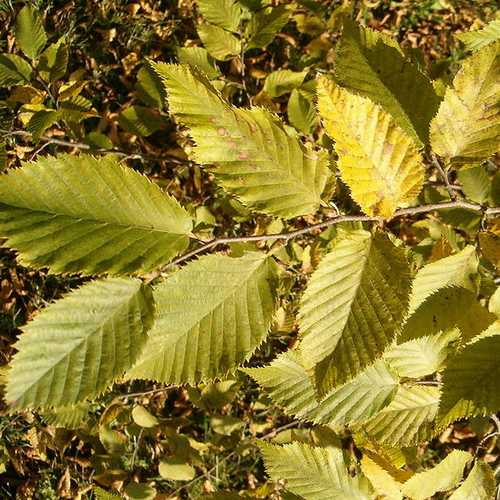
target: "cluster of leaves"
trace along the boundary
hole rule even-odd
[[[247,85],[245,59],[269,45],[294,12],[291,5],[270,6],[259,1],[199,0],[197,32],[203,46],[177,48],[178,64],[149,61],[140,69],[136,91],[147,106],[131,105],[119,114],[118,123],[131,134],[144,137],[165,129],[164,101],[179,127],[179,140],[189,155],[186,165],[203,165],[237,226],[212,239],[215,223],[200,206],[187,207],[146,176],[121,164],[115,148],[95,132],[87,132],[84,121],[95,116],[91,102],[80,94],[86,88],[82,73],[63,83],[69,59],[65,37],[48,46],[40,15],[33,7],[23,6],[16,18],[15,41],[29,61],[14,53],[0,56],[0,81],[20,98],[19,118],[36,142],[58,121],[87,148],[116,153],[102,156],[60,154],[39,157],[7,172],[0,180],[0,235],[22,265],[59,274],[77,274],[93,278],[43,309],[23,327],[14,356],[3,373],[4,397],[10,413],[32,411],[59,428],[82,428],[86,439],[98,438],[103,453],[93,457],[100,485],[117,485],[130,498],[155,498],[155,486],[135,481],[129,474],[139,457],[128,446],[159,435],[165,438],[156,451],[159,481],[190,481],[208,444],[178,434],[185,423],[175,416],[160,419],[138,404],[129,411],[109,396],[114,384],[146,379],[170,387],[187,386],[188,397],[207,414],[232,402],[240,380],[249,375],[284,413],[309,428],[277,436],[262,432],[260,447],[272,484],[253,496],[279,495],[307,499],[354,498],[424,498],[455,488],[451,498],[491,498],[496,487],[492,468],[476,454],[454,449],[432,469],[415,471],[416,450],[458,420],[493,415],[499,411],[500,295],[496,285],[499,250],[500,176],[492,159],[500,148],[500,47],[498,21],[460,37],[469,53],[450,82],[430,79],[421,58],[389,37],[351,21],[349,7],[294,13],[296,27],[311,37],[310,49],[293,70],[286,68],[268,74],[260,92],[253,96]],[[289,347],[264,366],[255,361],[275,330],[289,333]],[[215,433],[232,442],[244,424],[228,414],[210,418]],[[335,49],[333,69],[324,54],[332,48],[322,33],[342,27]],[[238,66],[242,82],[225,81],[217,61]],[[272,102],[288,94],[287,124],[275,113]],[[96,420],[95,412],[108,397],[105,412]],[[237,99],[249,102],[250,107],[235,106]],[[110,494],[95,488],[97,499]],[[226,244],[228,251],[209,253]]]

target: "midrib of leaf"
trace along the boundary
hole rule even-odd
[[[13,208],[20,210],[25,210],[31,213],[47,214],[52,216],[55,218],[68,218],[75,224],[82,222],[93,222],[101,224],[104,226],[111,226],[122,227],[126,230],[136,229],[153,233],[159,232],[160,233],[167,233],[171,235],[177,235],[181,238],[187,235],[166,229],[144,226],[139,224],[109,221],[95,217],[78,217],[70,214],[58,213],[54,211],[37,209],[25,206],[20,206],[13,204],[7,204],[0,202],[0,209],[4,207],[7,211]],[[32,224],[36,225],[36,221]]]
[[[175,338],[175,342],[186,336],[206,318],[211,318],[213,311],[222,306],[223,309],[228,299],[232,297],[239,292],[242,286],[245,285],[246,294],[248,291],[248,282],[253,274],[267,261],[264,260],[259,260],[256,265],[252,266],[243,280],[235,280],[233,286],[227,287],[220,287],[224,292],[215,303],[210,303],[210,309],[198,316],[192,318],[192,323],[188,324],[184,323],[182,331],[178,331],[176,336],[173,334],[165,338],[165,341],[161,343],[164,345],[172,343],[172,338]],[[237,276],[242,276],[238,271],[231,273]],[[220,272],[220,274],[228,275],[228,271]],[[260,299],[260,291],[258,287],[256,289]],[[161,335],[156,335],[152,334],[156,337],[161,337]],[[210,272],[214,272],[213,268]],[[237,305],[235,301],[233,305]]]
[[[51,379],[49,385],[51,388],[56,369],[60,364],[66,360],[79,348],[88,342],[89,338],[93,338],[98,331],[104,332],[107,325],[111,324],[111,339],[115,342],[115,334],[114,322],[116,317],[119,316],[123,309],[126,314],[130,309],[131,302],[136,302],[141,291],[140,287],[125,303],[121,303],[114,311],[109,314],[102,324],[95,326],[86,336],[75,342],[70,350],[63,354],[59,360],[52,365],[28,386],[24,391],[26,394],[33,386],[39,385],[36,394],[38,399],[38,390],[42,390],[42,386],[37,382],[50,372],[51,374]],[[101,360],[102,348],[99,352],[99,367],[97,371],[99,373],[101,370],[102,358]],[[79,394],[84,371],[83,369],[80,373],[80,380],[78,384],[79,389],[78,392]],[[50,324],[44,324],[44,328],[48,327]],[[103,335],[102,334],[98,337],[102,340]],[[31,332],[35,332],[35,329],[31,328]],[[112,353],[116,353],[116,349],[114,348]],[[138,303],[138,309],[140,309],[140,304]]]
[[[288,160],[285,166],[279,159],[278,142],[282,142],[275,135],[278,129],[282,131],[288,146],[289,136],[274,119],[271,129],[274,140],[270,142],[275,151],[269,151],[268,142],[264,139],[266,158],[249,158],[248,162],[255,163],[272,163],[280,167],[266,170],[259,169],[258,173],[272,173],[279,172],[282,176],[285,172],[291,180],[281,182],[293,184],[295,188],[299,188],[308,198],[311,194],[307,186],[303,185],[304,180],[302,176],[294,175],[290,158],[290,147],[286,147],[286,152]],[[233,135],[234,130],[241,131],[242,127],[238,126],[238,121],[236,117],[240,115],[244,121],[245,129],[250,129],[251,125],[249,124],[245,115],[248,113],[251,118],[252,109],[261,109],[257,107],[250,109],[232,108],[221,96],[217,94],[218,105],[225,108],[224,118],[222,121],[229,119],[233,122],[231,126],[231,138],[242,139],[248,139],[249,143],[254,142],[253,138],[246,134],[238,135]],[[192,89],[183,81],[176,78],[170,74],[169,78],[175,80],[178,85],[183,87],[184,92],[190,93]],[[246,171],[238,171],[238,175],[250,173],[255,173],[256,169],[250,169]],[[203,164],[202,158],[199,159],[195,149],[194,155],[199,163]],[[263,131],[258,120],[255,120],[258,125],[259,132]],[[223,166],[225,162],[215,162],[213,164]],[[199,125],[187,127],[190,128],[198,128],[197,135],[199,132]],[[282,195],[278,195],[267,199],[273,199],[282,197]],[[230,128],[221,123],[219,127]],[[269,181],[269,185],[275,185],[276,182]],[[302,153],[307,157],[307,153],[303,151],[299,144]],[[220,124],[214,124],[215,128]],[[213,172],[217,175],[217,169]],[[181,116],[180,121],[184,122]],[[267,185],[265,184],[259,183],[259,185]],[[297,203],[298,207],[302,203]],[[181,115],[185,113],[177,113]]]

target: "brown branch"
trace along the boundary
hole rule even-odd
[[[139,159],[153,161],[160,161],[165,160],[180,166],[191,166],[196,164],[190,160],[179,158],[173,155],[166,154],[164,155],[152,155],[141,153],[131,153],[115,148],[103,148],[97,147],[84,143],[71,141],[50,137],[42,136],[38,141],[43,143],[43,148],[51,144],[65,147],[69,147],[89,152],[95,154],[114,154],[129,159]],[[14,136],[31,138],[32,134],[30,132],[22,130],[16,130],[12,131],[0,129],[0,133],[6,136]]]
[[[311,225],[305,228],[289,232],[278,233],[266,235],[255,235],[232,237],[223,237],[217,238],[204,242],[201,246],[182,255],[157,272],[150,277],[149,281],[159,276],[161,272],[180,264],[199,254],[206,252],[220,245],[238,242],[250,242],[273,241],[282,240],[286,241],[307,234],[330,227],[337,224],[345,222],[381,222],[385,219],[376,216],[356,215],[339,215],[325,221]],[[423,205],[415,207],[399,209],[394,214],[390,221],[398,218],[432,212],[439,210],[459,208],[480,213],[484,216],[491,216],[500,213],[500,207],[486,208],[479,204],[462,200],[454,200],[454,201]]]
[[[442,166],[440,162],[435,153],[431,152],[430,154],[433,165],[435,166],[443,180],[446,188],[451,199],[452,200],[456,200],[457,198],[456,188],[450,183],[448,173]]]

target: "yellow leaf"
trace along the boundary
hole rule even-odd
[[[325,78],[320,78],[318,84],[318,107],[327,132],[336,141],[336,151],[339,157],[338,165],[343,181],[349,186],[353,198],[366,214],[390,218],[397,208],[410,202],[420,193],[424,178],[424,170],[421,156],[412,138],[397,125],[391,115],[384,111],[380,106],[361,96],[353,94]]]

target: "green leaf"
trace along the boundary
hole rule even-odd
[[[335,140],[335,149],[339,157],[337,164],[343,180],[349,188],[352,196],[366,214],[390,218],[398,207],[408,204],[416,198],[422,189],[424,177],[424,169],[421,155],[410,136],[398,126],[394,119],[378,105],[366,98],[348,91],[338,86],[334,82],[324,77],[318,80],[318,109],[328,135]]]
[[[56,123],[61,117],[60,111],[49,109],[44,109],[34,113],[30,119],[26,127],[28,131],[32,134],[33,141],[37,142],[41,137],[46,130]]]
[[[94,492],[96,499],[97,500],[119,500],[122,498],[121,497],[115,494],[110,493],[103,489],[99,487],[95,486],[92,491]]]
[[[154,500],[157,495],[157,490],[153,487],[145,483],[138,483],[130,482],[125,488],[124,490],[129,500]]]
[[[463,250],[453,255],[438,260],[426,265],[419,270],[412,284],[412,294],[410,298],[410,305],[409,310],[411,314],[431,295],[438,290],[450,286],[454,286],[463,287],[475,291],[476,287],[474,281],[474,277],[477,273],[478,260],[473,246],[466,246]]]
[[[475,51],[480,49],[495,41],[500,40],[500,19],[496,19],[487,24],[485,27],[479,30],[456,34],[455,37],[461,41],[469,51]]]
[[[152,68],[150,64],[144,64],[139,71],[137,75],[136,92],[139,99],[145,104],[149,106],[161,109],[163,105],[165,94],[161,80]]]
[[[197,5],[200,12],[207,21],[213,24],[232,32],[238,32],[238,28],[241,20],[242,12],[238,3],[233,0],[196,0]]]
[[[289,122],[297,129],[305,134],[311,134],[317,125],[318,121],[317,115],[313,100],[307,93],[302,91],[299,89],[293,89],[288,102],[287,111]]]
[[[437,115],[432,121],[430,130],[432,149],[438,154],[453,164],[459,165],[480,163],[498,151],[500,146],[500,40],[484,47],[465,60],[453,81],[453,86],[447,89]]]
[[[407,387],[400,386],[393,401],[377,415],[361,425],[360,431],[381,444],[400,447],[415,445],[429,438],[434,431],[433,423],[438,410],[440,393],[438,387],[416,385]]]
[[[32,74],[32,69],[28,62],[16,55],[12,54],[0,54],[0,86],[4,86],[6,87],[30,82]]]
[[[367,480],[361,475],[354,477],[350,475],[345,465],[342,450],[333,447],[323,448],[310,446],[306,444],[296,442],[282,446],[260,442],[259,446],[262,452],[267,472],[273,481],[286,480],[286,488],[293,493],[299,495],[306,500],[365,500],[373,498],[371,488]]]
[[[490,500],[494,496],[496,485],[495,477],[492,468],[486,463],[477,459],[470,473],[462,484],[449,498],[449,500]]]
[[[398,386],[398,380],[382,361],[378,361],[373,365],[367,368],[351,381],[331,391],[318,403],[315,390],[302,362],[299,352],[289,350],[276,358],[270,365],[259,368],[246,368],[241,370],[249,375],[264,389],[268,392],[272,400],[283,407],[286,414],[295,416],[302,420],[313,421],[318,424],[345,425],[365,420],[373,416],[390,403]]]
[[[77,429],[84,421],[88,419],[90,407],[89,403],[84,402],[73,405],[58,407],[49,412],[44,415],[45,419],[49,424],[59,428],[70,429]]]
[[[221,74],[220,70],[216,65],[214,60],[205,48],[201,47],[185,47],[177,49],[177,54],[180,64],[188,64],[191,66],[196,67],[204,73],[210,80],[218,78]]]
[[[51,83],[63,77],[66,73],[69,57],[69,53],[65,38],[61,37],[56,43],[52,44],[41,54],[39,63],[37,68],[43,78]]]
[[[424,336],[393,346],[384,354],[384,358],[393,369],[397,372],[400,377],[417,378],[432,374],[442,369],[447,358],[451,354],[455,352],[460,336],[460,331],[456,328],[431,335]],[[461,310],[462,316],[464,310]]]
[[[174,458],[160,460],[158,468],[160,476],[164,479],[172,480],[177,481],[187,481],[192,480],[195,476],[195,471],[194,467],[183,461],[179,459]]]
[[[273,40],[278,32],[285,26],[289,19],[290,13],[287,7],[283,5],[262,10],[253,15],[248,26],[248,38],[247,49],[259,48],[263,49]]]
[[[110,278],[88,283],[47,307],[23,328],[23,333],[15,346],[18,352],[14,356],[7,375],[6,400],[12,408],[18,409],[30,407],[67,406],[99,395],[135,362],[144,344],[153,320],[153,304],[150,290],[137,279]]]
[[[105,273],[120,274],[151,270],[168,261],[187,247],[192,221],[178,203],[145,177],[120,165],[112,155],[97,159],[88,155],[73,156],[60,155],[38,159],[0,177],[0,236],[7,238],[7,245],[18,250],[20,263],[35,267],[49,267],[52,272],[84,272],[88,274]]]
[[[492,187],[492,183],[487,172],[486,168],[480,165],[461,169],[460,170],[457,175],[459,181],[462,186],[462,190],[466,197],[468,199],[480,204],[486,204],[490,198]]]
[[[161,115],[150,108],[136,105],[132,105],[121,112],[118,118],[119,125],[126,131],[139,136],[146,137],[164,128],[165,123]]]
[[[133,409],[131,414],[134,422],[139,426],[143,428],[153,428],[160,424],[159,423],[158,419],[147,410],[147,409],[140,405],[136,405]]]
[[[325,256],[314,273],[304,294],[299,314],[299,323],[302,339],[301,348],[308,370],[314,370],[316,381],[321,394],[350,379],[378,358],[394,338],[406,311],[410,286],[409,266],[404,251],[394,246],[384,234],[378,234],[373,237],[367,231],[357,230],[338,238],[331,252]]]
[[[463,476],[465,466],[471,461],[473,457],[470,453],[459,450],[453,450],[451,453],[432,469],[416,474],[403,484],[402,489],[405,495],[415,500],[424,500],[439,492],[446,491],[453,488],[459,483]]]
[[[205,48],[211,56],[218,60],[224,61],[241,54],[241,41],[236,36],[220,27],[207,23],[198,25],[197,30],[199,36]]]
[[[19,12],[16,18],[15,33],[16,42],[25,55],[31,59],[36,59],[47,42],[47,37],[39,14],[31,5],[25,5]]]
[[[399,343],[458,328],[461,334],[461,340],[466,342],[484,330],[495,320],[495,316],[477,302],[475,293],[464,288],[453,286],[445,286],[432,294],[416,309],[406,322],[398,339]],[[435,283],[440,284],[437,278]]]
[[[438,417],[440,426],[445,426],[459,418],[482,415],[496,412],[500,407],[500,365],[498,361],[498,354],[500,350],[500,322],[497,321],[481,334],[466,345],[463,350],[449,361],[443,373],[443,385]]]
[[[420,146],[428,142],[429,125],[438,108],[440,99],[436,94],[431,81],[419,68],[406,58],[395,41],[380,33],[357,26],[353,21],[345,21],[343,33],[336,50],[335,67],[335,77],[340,84],[354,93],[361,95],[380,105],[384,111],[391,115],[398,126]]]
[[[171,276],[154,290],[158,314],[142,356],[127,377],[149,379],[174,384],[195,383],[223,376],[248,359],[268,334],[274,310],[275,296],[275,263],[264,255],[253,252],[237,259],[221,255],[207,255],[191,263]]]
[[[278,70],[271,73],[267,76],[264,83],[263,90],[272,97],[279,97],[287,93],[300,86],[303,82],[307,74],[307,71],[297,72],[286,69],[282,70]]]
[[[327,151],[314,151],[301,143],[298,136],[286,130],[281,122],[271,113],[261,108],[243,109],[230,106],[208,81],[196,71],[188,67],[159,63],[155,68],[164,81],[168,91],[170,112],[183,124],[189,127],[190,134],[195,143],[194,156],[199,163],[215,164],[214,172],[217,180],[228,191],[234,194],[250,207],[263,212],[287,218],[315,212],[319,208],[322,193],[331,175]]]

